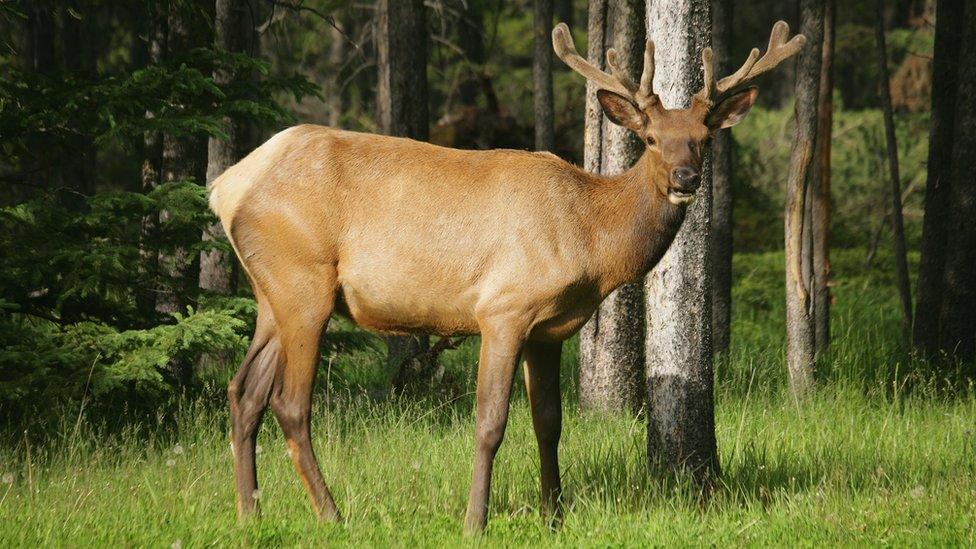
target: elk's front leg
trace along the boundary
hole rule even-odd
[[[524,333],[507,327],[483,326],[477,385],[476,422],[476,437],[473,473],[464,527],[465,534],[475,534],[481,532],[486,525],[493,461],[503,439],[508,417],[510,396],[514,374],[524,339]]]
[[[560,440],[562,415],[559,379],[560,371],[561,342],[543,342],[531,341],[526,343],[524,354],[525,381],[531,408],[533,424],[539,447],[542,502],[541,512],[544,517],[548,519],[551,526],[557,526],[561,518],[559,503],[561,492],[560,475],[558,461],[558,445]]]

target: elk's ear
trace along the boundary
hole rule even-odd
[[[615,124],[622,126],[635,132],[640,132],[645,125],[644,116],[635,104],[628,99],[616,93],[602,89],[597,91],[597,98],[609,120]]]
[[[758,87],[750,87],[724,99],[717,105],[713,107],[706,119],[706,126],[711,130],[715,130],[729,128],[735,125],[745,118],[755,101],[758,95]]]

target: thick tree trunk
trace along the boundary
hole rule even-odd
[[[606,412],[636,412],[642,404],[643,335],[643,296],[640,282],[632,282],[623,286],[607,297],[580,333],[579,395],[581,408]],[[597,67],[605,68],[605,51],[611,47],[617,49],[619,62],[635,81],[640,78],[644,35],[644,4],[638,0],[605,1],[595,0],[590,2],[588,60]],[[584,162],[587,171],[609,175],[622,172],[635,163],[643,149],[641,142],[627,130],[611,123],[604,117],[596,97],[596,87],[587,82],[587,95]]]
[[[214,45],[215,49],[227,52],[243,52],[248,39],[247,34],[253,25],[248,24],[249,20],[246,6],[232,0],[216,0],[215,4]],[[208,141],[208,160],[206,172],[206,182],[208,189],[214,180],[239,160],[243,151],[242,141],[245,137],[246,131],[241,121],[224,118],[223,129],[227,134],[227,138],[210,137]],[[199,284],[201,289],[221,293],[230,293],[232,286],[233,260],[228,253],[217,250],[201,252]],[[224,239],[222,224],[218,222],[207,228],[203,234],[203,241]],[[221,85],[230,84],[233,75],[219,69],[213,75],[215,82]]]
[[[733,245],[732,222],[733,211],[732,188],[732,141],[731,130],[727,129],[715,133],[712,146],[712,290],[712,343],[715,354],[724,353],[729,349],[731,330],[731,302]],[[716,73],[720,75],[731,74],[730,60],[732,36],[733,0],[712,0],[713,22],[712,44]]]
[[[428,139],[427,49],[426,19],[422,0],[379,0],[378,5],[376,34],[379,78],[377,92],[380,127],[385,134],[423,140]],[[433,370],[425,352],[429,347],[429,337],[410,335],[406,336],[391,336],[386,338],[388,348],[387,367],[395,373],[393,390],[401,393],[414,378],[429,378]]]
[[[814,342],[815,354],[821,355],[829,351],[830,333],[830,308],[831,298],[829,286],[831,273],[829,255],[829,231],[830,217],[832,132],[833,110],[833,60],[834,54],[835,0],[825,0],[824,28],[818,114],[817,147],[811,183],[813,190],[811,194],[812,202],[810,209],[811,214],[812,258],[812,305],[814,324]]]
[[[940,348],[940,317],[945,269],[951,172],[959,66],[959,54],[962,41],[962,27],[965,5],[965,0],[939,0],[937,5],[932,88],[932,119],[930,131],[924,209],[923,230],[915,312],[914,345],[927,356],[935,356]]]
[[[897,280],[903,315],[903,335],[906,344],[910,343],[912,324],[912,307],[902,209],[900,175],[897,146],[890,90],[890,80],[887,61],[887,51],[885,39],[884,14],[884,0],[876,0],[875,24],[878,59],[881,83],[881,92],[887,147],[892,204],[892,226],[895,245],[895,257]]]
[[[976,100],[976,42],[976,5],[967,1],[961,29],[961,45],[959,54],[958,83],[955,102],[954,131],[951,143],[952,153],[948,202],[949,208],[945,261],[944,284],[942,292],[940,348],[954,358],[963,361],[969,361],[976,357],[976,225],[974,221],[976,217],[976,154]]]
[[[647,314],[646,361],[648,405],[647,453],[650,463],[676,470],[691,471],[699,482],[718,473],[719,465],[714,426],[713,387],[714,380],[711,335],[711,183],[710,159],[706,158],[702,168],[702,184],[694,203],[688,207],[686,218],[673,243],[660,262],[646,279]],[[711,17],[710,0],[652,0],[648,6],[648,36],[656,45],[656,69],[654,87],[666,108],[687,107],[693,94],[702,87],[701,51],[710,43]]]
[[[796,127],[788,177],[785,217],[785,263],[787,354],[787,363],[791,392],[798,398],[808,393],[814,385],[814,328],[811,312],[809,280],[804,280],[802,263],[813,254],[804,235],[804,225],[811,220],[805,219],[807,186],[811,179],[811,169],[816,148],[817,115],[822,55],[824,0],[801,0],[800,32],[807,37],[807,46],[800,51],[797,66],[795,119]]]
[[[379,76],[378,89],[378,110],[381,130],[386,134],[424,140],[428,138],[428,90],[426,73],[427,55],[427,43],[426,20],[422,0],[379,0],[377,18],[377,48]]]
[[[534,14],[533,88],[534,109],[535,121],[535,149],[542,151],[551,151],[555,148],[553,91],[552,73],[553,57],[552,43],[550,35],[552,27],[553,15],[553,9],[552,0],[533,0]]]

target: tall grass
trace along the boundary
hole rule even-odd
[[[561,455],[567,512],[563,528],[551,533],[538,515],[538,459],[523,391],[514,397],[512,417],[495,471],[489,529],[484,539],[464,540],[460,535],[472,455],[474,340],[445,357],[451,390],[395,399],[381,394],[380,349],[368,337],[335,335],[349,345],[330,345],[322,369],[313,420],[317,453],[346,521],[338,526],[315,523],[274,421],[266,421],[260,435],[259,471],[264,519],[239,526],[235,520],[227,418],[219,383],[209,395],[178,399],[169,410],[149,419],[90,418],[74,403],[63,403],[62,422],[42,440],[28,428],[0,450],[0,546],[198,545],[536,545],[551,546],[821,544],[973,545],[976,541],[976,392],[954,375],[909,359],[899,340],[896,297],[883,271],[861,272],[859,252],[835,253],[837,279],[832,354],[819,365],[820,390],[800,406],[785,393],[782,333],[782,254],[737,256],[733,350],[717,369],[717,433],[723,473],[718,489],[705,501],[685,481],[647,471],[643,420],[580,413],[575,400],[574,346],[563,357],[567,406]]]

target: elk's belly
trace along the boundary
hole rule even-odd
[[[394,280],[384,280],[380,277],[366,279],[357,277],[341,281],[339,299],[346,315],[362,328],[389,333],[425,333],[441,335],[466,334],[475,334],[479,332],[474,313],[475,299],[462,289],[431,286],[422,284],[419,279],[398,278]]]
[[[599,298],[594,289],[576,284],[541,289],[511,285],[512,290],[495,292],[482,286],[463,286],[459,284],[416,284],[407,279],[387,280],[385,285],[376,286],[377,278],[363,279],[352,277],[341,281],[339,301],[340,312],[352,319],[357,325],[366,329],[390,333],[426,333],[440,335],[479,334],[480,330],[478,316],[488,314],[486,308],[498,313],[521,313],[530,328],[529,337],[534,340],[561,341],[570,337],[582,327],[599,304]]]

